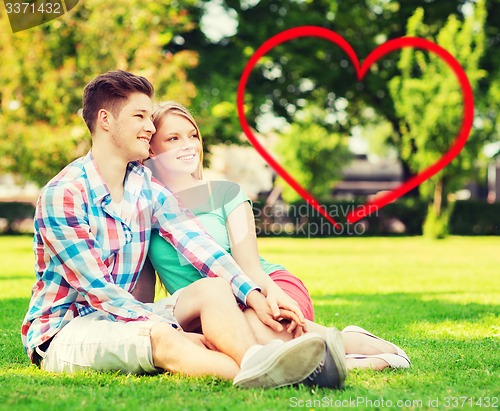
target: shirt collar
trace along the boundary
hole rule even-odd
[[[83,168],[85,172],[89,187],[89,189],[93,203],[97,205],[110,195],[110,192],[99,171],[91,150],[90,150],[84,158],[83,161]],[[130,162],[127,167],[124,181],[126,181],[134,175],[134,180],[138,177],[142,177],[144,174],[144,167],[140,162],[136,161],[137,162]]]

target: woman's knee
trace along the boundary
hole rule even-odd
[[[221,278],[205,278],[197,281],[192,285],[196,285],[196,289],[192,289],[200,300],[215,299],[221,302],[221,297],[227,296],[230,297],[232,296],[232,290],[230,284],[225,280]]]

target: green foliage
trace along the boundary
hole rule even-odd
[[[347,147],[347,139],[343,134],[331,132],[320,122],[325,113],[309,111],[304,111],[302,119],[289,127],[288,131],[282,133],[276,148],[280,161],[285,168],[296,180],[302,186],[318,198],[328,198],[332,185],[341,178],[341,170],[351,156]],[[283,198],[289,202],[295,201],[301,197],[280,178],[279,184],[283,186]]]
[[[241,130],[236,113],[235,98],[238,81],[244,66],[254,51],[271,36],[285,29],[302,25],[317,25],[335,30],[351,44],[361,61],[382,42],[406,34],[405,24],[419,5],[425,12],[420,24],[413,16],[413,31],[421,36],[434,38],[461,61],[475,85],[476,117],[474,133],[470,142],[476,147],[499,133],[500,75],[500,3],[495,0],[483,0],[488,13],[483,12],[482,4],[463,0],[452,2],[437,1],[365,0],[354,2],[275,0],[246,1],[220,0],[221,5],[236,14],[238,25],[236,34],[214,41],[209,39],[198,24],[209,1],[182,0],[165,2],[121,0],[111,3],[85,0],[62,18],[23,32],[12,34],[5,13],[0,14],[0,122],[0,172],[17,171],[27,179],[43,184],[63,166],[86,151],[90,145],[88,133],[79,114],[83,86],[96,75],[110,69],[121,68],[145,75],[155,84],[158,99],[176,99],[190,106],[200,123],[208,147],[215,142],[241,143]],[[392,53],[375,65],[362,83],[357,83],[352,66],[339,48],[323,40],[310,38],[293,40],[273,50],[256,67],[249,80],[246,97],[250,124],[259,127],[258,118],[267,110],[290,123],[299,122],[297,115],[306,107],[317,107],[336,120],[321,124],[331,136],[349,135],[355,126],[361,126],[375,152],[384,153],[382,142],[387,141],[399,152],[405,172],[420,170],[420,162],[432,163],[432,152],[448,147],[443,139],[429,140],[435,146],[421,151],[413,165],[407,137],[403,143],[400,136],[410,128],[390,97],[388,81],[398,73],[398,53]],[[418,96],[403,111],[410,113],[409,122],[417,122],[411,115],[421,115],[428,121],[438,118],[436,130],[427,130],[423,136],[458,125],[454,120],[461,106],[452,75],[428,56],[422,56],[418,61],[446,80],[439,86],[433,78],[427,78],[429,87],[420,89],[412,82],[405,82],[406,89]],[[475,159],[474,150],[464,153],[449,167],[452,175],[447,190],[451,191],[470,177],[455,170],[470,170]],[[436,103],[447,109],[442,119],[439,111],[422,113],[417,106],[418,99],[431,98],[434,91],[446,98],[435,96]],[[423,196],[430,198],[435,180],[422,187]],[[473,5],[476,15],[466,19],[463,10]],[[416,69],[415,80],[424,80]]]
[[[41,186],[48,182],[55,174],[75,158],[84,154],[89,147],[89,139],[81,119],[73,119],[74,124],[52,126],[42,121],[33,124],[14,121],[9,122],[0,129],[0,133],[4,140],[0,145],[0,152],[4,162],[0,168],[4,171],[12,171],[30,181],[37,183]]]
[[[0,53],[2,57],[0,69],[0,154],[2,158],[0,172],[13,171],[30,180],[43,184],[66,164],[90,148],[90,137],[79,114],[83,89],[86,83],[97,75],[109,70],[122,69],[146,76],[155,85],[158,99],[173,98],[187,104],[194,96],[197,90],[187,78],[186,69],[194,67],[198,63],[197,53],[188,50],[174,54],[163,51],[163,46],[177,33],[192,29],[194,24],[184,9],[195,1],[162,2],[131,0],[120,0],[110,3],[94,0],[88,0],[79,4],[74,10],[63,17],[38,27],[15,34],[11,33],[6,14],[0,15]]]
[[[401,57],[398,64],[402,74],[390,80],[389,87],[399,121],[401,136],[399,143],[400,155],[414,173],[421,171],[437,161],[452,145],[462,122],[463,110],[462,97],[458,81],[452,71],[437,55],[409,48],[405,48],[401,53]],[[420,192],[424,199],[434,202],[424,228],[424,234],[436,237],[447,236],[447,220],[451,214],[447,199],[448,195],[463,186],[473,172],[474,162],[486,140],[484,134],[472,132],[468,142],[457,158],[438,174],[421,185]],[[461,22],[453,15],[449,17],[446,23],[437,35],[437,43],[457,58],[467,74],[473,90],[477,90],[478,82],[486,76],[486,72],[478,67],[484,51],[484,36],[485,8],[484,0],[475,4],[474,13]],[[425,37],[430,29],[423,23],[424,11],[419,7],[408,22],[407,35]]]

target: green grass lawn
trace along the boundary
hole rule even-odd
[[[499,408],[500,402],[500,237],[463,238],[455,237],[440,241],[431,241],[416,237],[406,238],[260,239],[261,254],[269,260],[281,263],[304,280],[312,295],[315,305],[317,322],[342,328],[350,324],[357,324],[400,345],[410,355],[413,365],[410,370],[374,372],[370,370],[350,372],[343,391],[301,387],[272,390],[245,390],[232,388],[231,383],[213,378],[192,379],[166,375],[138,376],[91,372],[73,375],[56,375],[43,372],[29,363],[20,341],[19,330],[27,306],[34,277],[31,237],[0,237],[0,409],[121,410],[149,409],[160,410],[220,410],[277,410],[290,408],[317,409],[326,407],[380,409],[388,408],[427,409],[472,409]]]

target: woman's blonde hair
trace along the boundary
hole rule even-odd
[[[174,101],[167,101],[155,105],[152,116],[152,120],[154,125],[157,131],[160,125],[162,118],[169,114],[173,114],[182,116],[188,120],[192,124],[196,130],[199,139],[201,144],[200,156],[200,160],[198,166],[194,172],[193,176],[198,179],[203,179],[203,143],[201,134],[198,126],[194,118],[187,108],[181,104]]]

